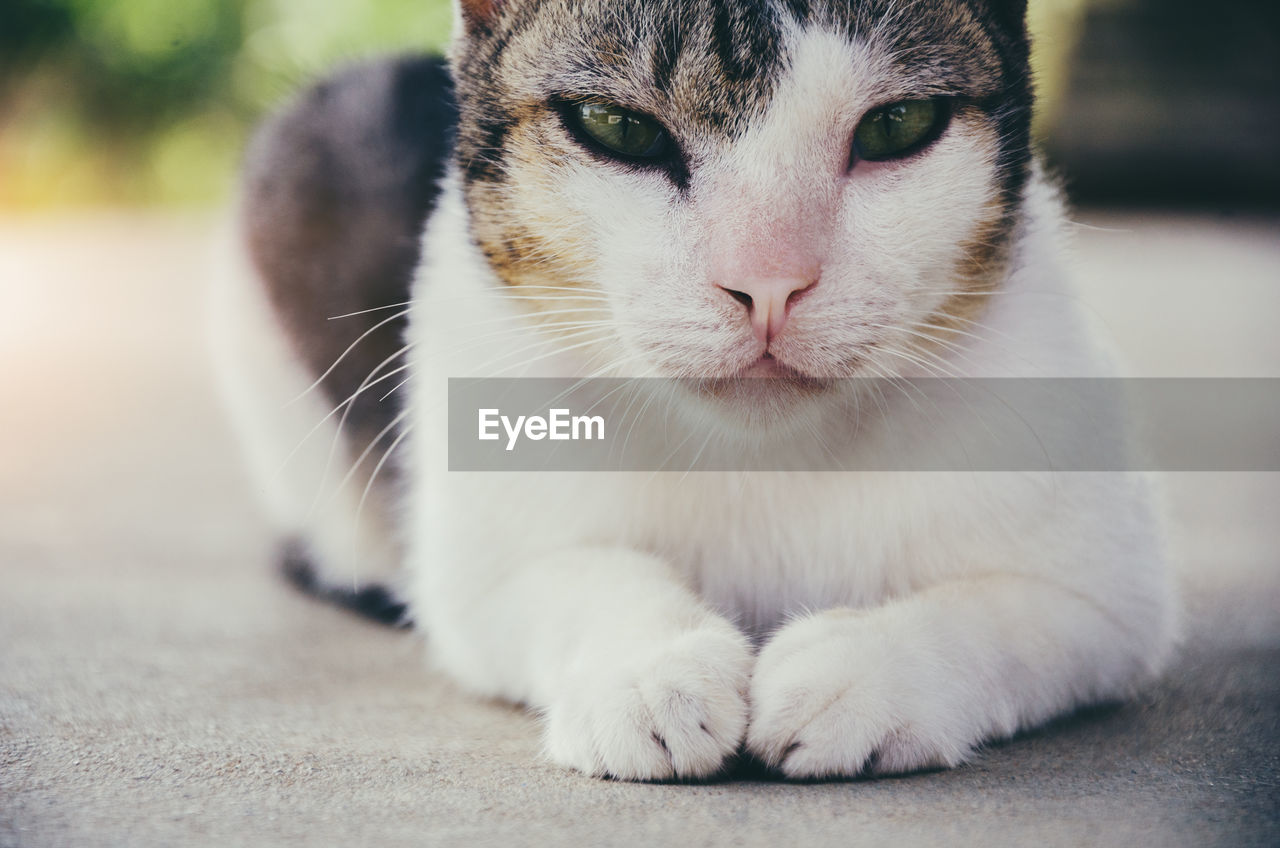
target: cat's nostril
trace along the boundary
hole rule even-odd
[[[724,290],[736,300],[751,310],[753,306],[753,300],[751,296],[745,292],[734,290],[721,286]]]
[[[789,311],[800,300],[811,292],[814,288],[815,284],[812,283],[802,288],[798,288],[789,293],[785,301],[785,308]]]

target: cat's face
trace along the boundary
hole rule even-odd
[[[453,50],[461,109],[458,153],[475,239],[504,283],[524,290],[549,317],[547,325],[601,366],[617,362],[617,374],[713,378],[753,375],[819,378],[893,374],[926,369],[954,330],[964,332],[999,278],[1028,165],[1029,86],[1022,2],[1000,0],[463,0],[468,33]],[[604,318],[593,334],[571,327]]]

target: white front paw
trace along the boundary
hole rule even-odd
[[[906,644],[877,629],[873,619],[846,612],[825,614],[791,623],[768,643],[758,659],[750,691],[752,711],[746,746],[756,758],[794,778],[816,778],[902,772],[932,767],[953,766],[964,760],[978,741],[971,717],[953,699],[955,670],[935,668],[922,654],[921,645]]]
[[[547,712],[547,750],[555,761],[593,775],[638,780],[703,777],[716,773],[741,742],[747,719],[746,692],[753,659],[746,640],[728,627],[696,630],[657,645],[650,644],[609,656],[603,651],[582,662]]]

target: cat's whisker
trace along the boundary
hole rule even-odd
[[[941,345],[968,365],[973,366],[977,363],[970,348],[936,335],[919,331],[923,329],[931,329],[937,332],[949,332],[987,344],[991,344],[1003,353],[1019,360],[1037,370],[1036,364],[1026,357],[1004,345],[996,345],[987,337],[945,326],[922,322],[917,322],[909,326],[894,327],[882,324],[869,324],[880,329],[899,331],[933,344]],[[936,353],[918,345],[912,348],[919,354],[938,358],[939,362],[946,361]]]
[[[362,383],[360,387],[345,399],[336,405],[307,432],[283,460],[277,473],[282,472],[293,458],[320,428],[341,410],[350,406],[359,395],[375,384],[411,367],[411,363],[407,363],[369,383]],[[374,374],[387,364],[412,349],[412,345],[405,345],[393,355],[387,358],[374,369]]]
[[[296,402],[307,395],[322,383],[360,343],[382,327],[392,322],[405,317],[409,314],[409,310],[406,309],[382,320],[363,332],[344,350],[326,370],[322,373],[300,394],[288,402],[286,406]]]
[[[545,338],[509,351],[505,351],[478,365],[468,367],[468,371],[477,376],[497,376],[491,373],[492,368],[500,363],[529,351],[546,348],[554,345],[554,339]],[[559,340],[571,339],[595,333],[599,342],[608,336],[597,327],[589,327],[581,330],[564,333]],[[545,357],[540,356],[530,360],[522,360],[504,368],[499,372],[540,360]],[[471,343],[460,350],[473,349],[478,346],[489,346],[483,343]],[[453,355],[457,350],[443,351],[441,355]],[[518,338],[525,334],[513,334]],[[553,349],[548,355],[555,355]]]
[[[539,332],[548,338],[565,336],[563,331],[597,327],[616,327],[621,326],[618,321],[610,320],[551,322],[529,326],[505,327],[473,337],[469,341],[468,347],[474,347],[476,342],[494,342],[509,338],[524,338]]]
[[[917,329],[921,325],[915,324],[908,326],[898,326],[876,323],[871,323],[866,326],[889,331],[904,333],[924,341],[940,345],[967,362],[972,362],[972,357],[968,355],[969,351],[958,343],[923,332]]]
[[[969,399],[958,386],[952,384],[953,378],[942,378],[942,383],[960,400],[964,403],[967,409],[971,412],[992,438],[996,438],[995,434],[991,429],[988,421],[973,406]],[[924,392],[914,385],[911,380],[901,381],[917,389],[921,396],[925,396]],[[937,411],[937,405],[930,399],[931,406]],[[965,381],[970,385],[977,385],[977,381]],[[901,383],[895,379],[894,383],[902,389]],[[963,444],[960,450],[964,450]]]
[[[542,321],[522,322],[515,326],[509,325],[492,328],[487,332],[473,337],[494,340],[510,337],[553,336],[564,330],[595,326],[606,326],[615,327],[626,326],[626,322],[621,322],[611,317],[594,317],[589,316],[581,318],[564,318],[554,321]]]
[[[509,299],[521,297],[533,299],[563,298],[581,300],[610,300],[609,295],[602,290],[575,286],[556,286],[522,283],[518,285],[496,291],[498,298]]]
[[[878,405],[882,414],[888,416],[890,412],[888,402],[883,395],[882,384],[887,383],[898,391],[915,409],[919,414],[923,414],[923,409],[907,389],[912,389],[921,400],[927,400],[926,396],[920,388],[898,375],[894,375],[886,369],[873,363],[867,363],[867,367],[877,379],[873,385],[876,391]]]
[[[414,426],[410,424],[403,427],[392,442],[383,452],[366,482],[357,504],[356,511],[356,527],[359,527],[366,503],[379,474],[401,444],[412,432]],[[358,588],[359,562],[359,549],[355,539],[353,539],[353,589]]]
[[[590,338],[585,341],[562,347],[557,348],[546,353],[533,357],[499,370],[499,374],[515,367],[528,367],[539,362],[559,355],[586,347],[599,344],[607,339],[608,335],[597,335],[596,337]],[[587,334],[585,333],[569,334],[569,337]]]
[[[606,311],[594,306],[589,307],[547,310],[541,310],[535,313],[521,313],[499,316],[468,323],[464,327],[468,329],[475,327],[524,320],[532,327],[543,326],[556,323],[543,321],[540,319],[550,316],[596,312],[602,315],[608,315]]]
[[[1074,218],[1067,218],[1066,223],[1072,228],[1115,235],[1127,235],[1133,232],[1133,228],[1121,227],[1110,227],[1087,223]]]
[[[400,412],[372,438],[366,447],[351,464],[349,469],[331,493],[330,499],[336,496],[352,479],[360,467],[375,449],[380,441],[402,424],[412,411],[409,407]]]
[[[873,361],[868,361],[864,366],[871,374],[875,381],[872,384],[876,403],[881,415],[887,415],[889,411],[887,402],[884,396],[882,384],[886,380],[892,383],[893,379],[883,367]]]
[[[402,302],[375,307],[328,317],[327,320],[331,321],[354,317],[395,308],[410,307],[414,301],[408,300]]]
[[[340,447],[347,438],[346,426],[356,398],[374,384],[390,377],[411,367],[407,364],[371,381],[367,376],[365,382],[346,400],[339,406],[335,408],[311,429],[298,448],[308,439],[340,408],[344,410],[336,424],[320,479],[306,513],[308,519],[315,514],[327,485]]]
[[[949,373],[937,363],[926,360],[900,349],[896,349],[891,346],[885,345],[877,349],[888,355],[894,356],[915,365],[925,371],[928,376],[957,377],[957,374]]]
[[[984,297],[988,298],[997,297],[1003,299],[1021,296],[1035,296],[1060,298],[1075,301],[1080,299],[1077,294],[1067,292],[1032,289],[1019,289],[1015,291],[1010,291],[998,288],[989,290],[952,290],[924,287],[913,290],[921,293],[941,296],[960,297]]]
[[[590,381],[598,378],[622,365],[640,358],[643,354],[635,354],[619,359],[615,358],[602,367],[587,376],[580,378],[572,385],[561,392],[550,400],[547,405],[549,406],[556,403],[581,388]],[[618,388],[616,388],[604,396],[606,397]],[[594,403],[598,403],[604,398],[600,398]],[[627,385],[626,381],[619,385]]]
[[[399,390],[405,386],[412,382],[412,376],[401,381],[394,386],[382,396],[379,398],[379,402],[384,402]]]
[[[529,290],[548,290],[570,292],[576,295],[598,295],[602,297],[606,296],[603,292],[597,289],[584,288],[580,286],[555,286],[543,284],[521,283],[505,290],[508,293],[514,293]]]
[[[557,340],[547,337],[513,351],[508,351],[476,366],[468,366],[468,372],[476,376],[487,375],[491,368],[507,359],[529,350],[552,345]],[[490,346],[494,340],[480,341],[473,339],[466,344],[443,350],[427,351],[422,354],[422,362],[429,361],[437,357],[447,357],[476,348]],[[584,332],[567,333],[560,338],[569,338],[585,335],[585,331],[602,328],[611,329],[616,326],[613,322],[603,322],[598,325],[586,325],[580,329]],[[521,338],[527,334],[521,332],[511,332],[512,337]],[[502,370],[525,364],[524,360]],[[600,341],[607,339],[608,333],[600,335]],[[539,361],[540,357],[529,362]]]
[[[610,296],[601,289],[578,286],[557,286],[523,282],[516,284],[506,284],[489,289],[489,293],[499,299],[517,299],[544,300],[556,298],[588,300],[608,300]],[[475,292],[456,292],[448,294],[436,293],[430,298],[433,302],[451,300],[472,300],[475,296]],[[412,300],[409,305],[414,305]]]
[[[495,358],[473,369],[475,373],[490,376],[495,376],[516,367],[528,366],[563,353],[600,343],[608,338],[608,334],[599,332],[600,328],[591,327],[584,330],[570,332],[563,335],[556,340],[548,339],[541,339],[535,342],[501,354]],[[595,332],[595,337],[581,343],[555,348],[545,353],[509,365],[495,373],[490,373],[491,368],[502,361],[530,350],[534,350],[552,345],[556,341],[562,341],[581,337]]]
[[[715,433],[714,429],[710,427],[704,427],[706,434],[694,455],[690,460],[685,470],[680,479],[682,483],[687,479],[688,475],[694,471],[704,452],[711,441]]]
[[[956,321],[976,330],[980,330],[982,334],[974,334],[946,324],[938,324],[927,320],[918,322],[914,325],[961,335],[970,336],[977,340],[992,344],[991,336],[998,336],[1016,347],[1023,342],[1005,331],[974,318],[956,315],[947,315],[945,320]]]
[[[1018,360],[1023,364],[1029,366],[1032,371],[1039,374],[1045,374],[1045,368],[1018,350],[1019,340],[1008,334],[997,329],[988,327],[979,322],[961,318],[959,320],[973,325],[987,335],[970,333],[951,326],[922,322],[912,325],[915,327],[967,337],[991,346],[1002,353]],[[998,344],[993,341],[992,336],[999,337],[1008,343]],[[940,341],[936,336],[931,338]]]
[[[963,378],[950,374],[941,374],[941,384],[947,387],[957,399],[961,400],[993,440],[998,439],[988,421],[972,404],[969,399],[953,381]],[[898,387],[901,391],[905,392],[904,384],[913,388],[919,393],[921,397],[929,400],[930,405],[935,413],[941,414],[935,401],[909,380],[901,380],[901,378],[891,378],[891,383]],[[1026,423],[1030,430],[1030,425],[1022,415],[1009,407],[1003,400],[997,398],[1002,404]],[[973,381],[967,381],[967,385],[980,385],[980,383]],[[967,456],[967,451],[962,443],[959,448]],[[945,427],[945,420],[940,420],[940,426]],[[922,367],[929,371],[929,366],[921,363]],[[917,411],[923,414],[922,410],[917,406]],[[886,352],[894,353],[894,351],[886,350]],[[1042,452],[1044,452],[1043,444],[1041,446]],[[938,358],[939,363],[944,361]]]
[[[630,440],[638,421],[642,419],[652,399],[657,395],[654,391],[644,392],[645,399],[636,415],[632,416],[632,409],[640,392],[631,392],[623,420],[629,422],[626,435],[623,439],[618,450],[618,462],[625,465]]]

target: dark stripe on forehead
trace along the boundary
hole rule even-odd
[[[678,16],[670,15],[660,22],[657,39],[652,48],[651,69],[654,87],[659,91],[665,93],[669,90],[676,67],[680,61],[685,43],[683,26]]]
[[[757,79],[768,69],[771,62],[777,55],[779,39],[777,21],[772,8],[763,0],[722,0],[715,5],[711,35],[712,47],[718,59],[726,82],[737,84]]]
[[[683,85],[672,90],[675,105],[688,115],[693,122],[721,135],[736,136],[746,129],[753,116],[761,112],[771,97],[785,62],[779,10],[769,0],[705,0],[681,7],[687,26],[696,34],[687,36],[684,65],[689,70]]]

